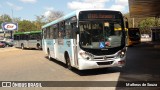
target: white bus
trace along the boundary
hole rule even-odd
[[[42,31],[32,31],[28,32],[18,32],[14,33],[14,46],[17,48],[22,48],[20,49],[28,48],[32,48],[41,49],[42,47],[41,46],[42,40],[41,42],[42,38],[41,39],[42,35]]]
[[[101,10],[78,10],[62,17],[43,26],[42,29],[43,34],[42,45],[43,51],[47,54],[49,59],[53,58],[66,64],[68,68],[69,69],[76,68],[79,70],[110,67],[121,67],[125,65],[126,55],[125,36],[125,32],[124,28],[125,28],[123,17],[121,13],[122,12],[117,11]],[[121,31],[118,31],[113,28],[122,28]]]

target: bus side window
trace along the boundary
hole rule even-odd
[[[16,40],[19,40],[20,38],[20,36],[18,34],[16,37]]]
[[[29,34],[30,40],[34,40],[34,34],[30,34],[30,36]]]
[[[43,31],[44,40],[45,39],[47,38],[47,32],[45,28]]]
[[[65,21],[59,23],[59,31],[58,32],[59,38],[64,38],[65,34],[65,27],[64,22]]]
[[[50,37],[50,27],[47,27],[46,30],[46,35],[47,33],[46,38],[49,39]]]
[[[58,28],[54,28],[54,38],[55,40],[58,36],[57,32],[58,34]]]
[[[29,38],[29,35],[26,35],[26,40],[30,39]]]
[[[14,35],[14,40],[17,40],[17,35]]]
[[[59,28],[58,30],[59,26],[58,28],[59,24],[56,24],[55,29],[55,36],[54,34],[55,38],[58,38],[58,32]]]
[[[61,38],[62,38],[62,32],[60,30],[58,33],[58,37]]]
[[[53,26],[51,27],[50,28],[50,39],[53,39],[54,37],[54,30]]]
[[[18,39],[23,40],[23,35],[20,35],[20,38]]]
[[[65,32],[66,30],[65,35],[65,37],[63,38],[68,39],[72,38],[72,34],[71,33],[72,29],[71,25],[70,20],[66,20],[65,25],[65,30],[66,28]]]
[[[51,37],[49,38],[54,39],[55,39],[60,36],[58,34],[57,32],[59,32],[58,29],[59,31],[58,27],[59,29],[58,24],[54,24],[50,30],[51,30],[50,33]]]
[[[75,22],[73,23],[71,23],[72,30],[73,34],[72,32],[73,36],[73,38],[76,39],[77,38],[77,34],[79,34],[78,29],[76,26],[77,23]]]

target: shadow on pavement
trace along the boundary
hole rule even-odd
[[[84,70],[79,70],[75,68],[74,67],[71,71],[78,75],[82,76],[86,76],[97,75],[103,74],[114,73],[122,71],[121,70],[121,68],[104,68],[98,69]],[[57,64],[67,69],[66,64],[63,63],[57,60],[53,59],[49,60],[52,61],[52,62]],[[44,57],[47,58],[48,60],[48,57]]]
[[[118,80],[117,86],[120,86],[121,83],[119,82],[124,81],[128,81],[132,82],[137,81],[160,81],[160,50],[159,48],[155,48],[153,43],[143,43],[134,47],[129,47],[127,53],[127,62],[125,67],[123,67]],[[160,88],[156,87],[155,88],[151,87],[147,87],[143,88],[141,87],[137,89],[137,86],[136,88],[134,87],[117,87],[116,90],[160,90]]]

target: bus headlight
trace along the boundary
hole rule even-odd
[[[89,55],[84,51],[80,51],[79,53],[82,58],[89,60],[91,60],[91,56]]]
[[[118,53],[116,58],[123,58],[125,56],[126,52],[126,48],[125,48],[119,52]]]

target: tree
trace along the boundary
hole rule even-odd
[[[32,31],[37,30],[37,29],[33,22],[26,20],[22,20],[24,21],[20,21],[18,22],[19,26],[19,32]]]
[[[45,23],[45,18],[42,14],[41,16],[36,16],[36,20],[33,22],[37,29],[37,30],[41,30],[42,27]]]
[[[64,14],[62,11],[50,11],[50,13],[46,18],[47,22],[50,22],[59,18],[65,15]]]
[[[21,21],[21,18],[16,18],[18,17],[14,18],[13,17],[13,22],[17,22]]]
[[[12,20],[10,16],[6,14],[4,14],[0,16],[0,25],[4,22],[11,22]]]
[[[141,33],[145,33],[150,34],[151,33],[150,28],[156,26],[156,25],[155,21],[156,23],[155,18],[151,17],[149,18],[147,18],[141,21],[140,20],[139,27],[141,31]]]
[[[11,22],[12,20],[10,16],[6,14],[4,14],[0,16],[0,21],[7,22]]]

